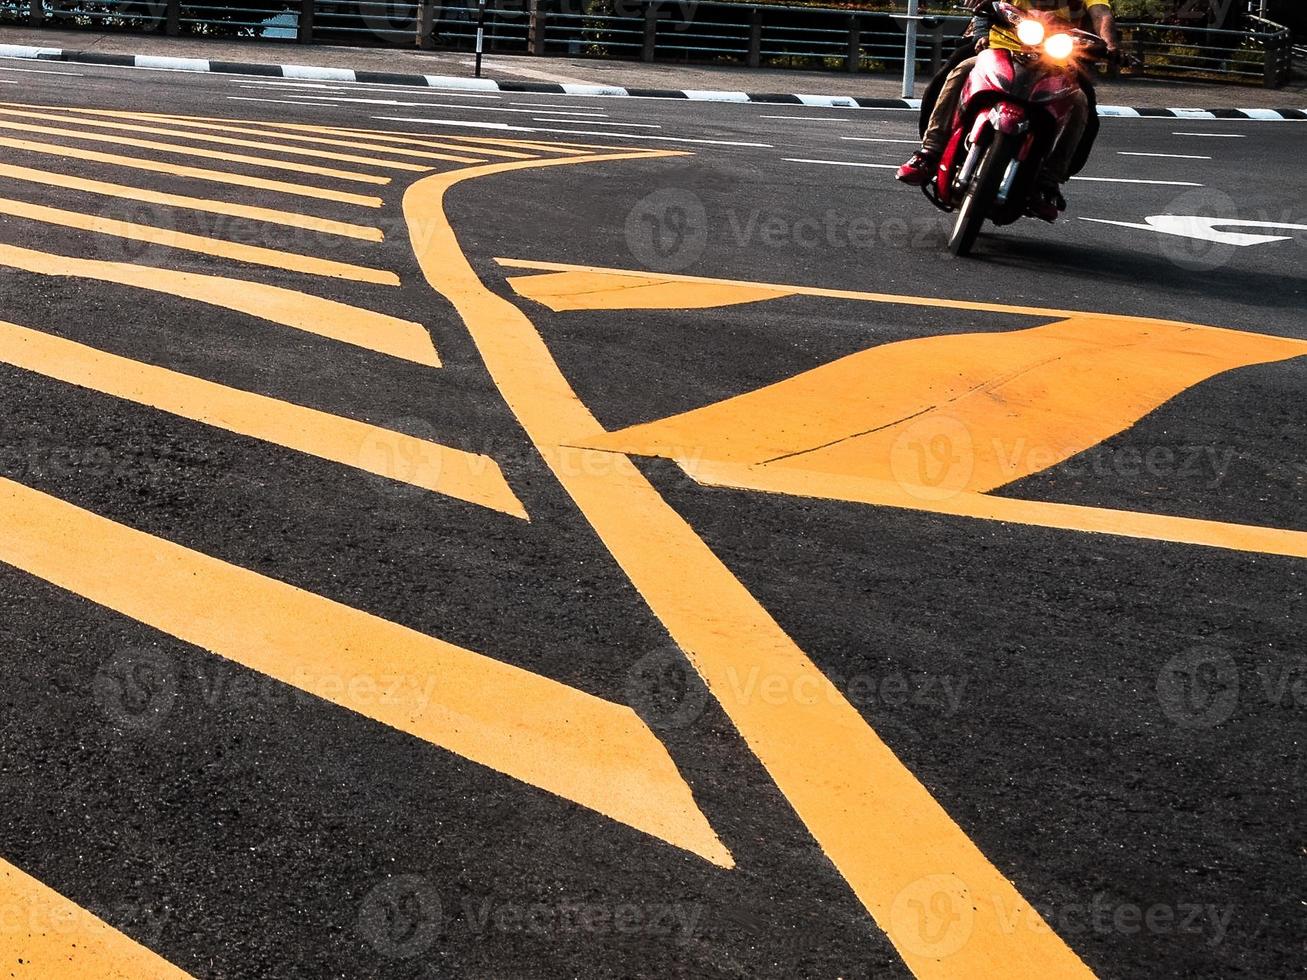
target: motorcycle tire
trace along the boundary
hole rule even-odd
[[[1017,141],[1013,137],[996,133],[965,195],[947,247],[956,258],[969,256],[985,220],[991,215],[1004,177],[1017,152]]]

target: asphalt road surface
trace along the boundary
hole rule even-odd
[[[989,229],[968,261],[947,257],[948,218],[890,176],[913,143],[913,113],[500,94],[5,61],[0,67],[0,392],[0,636],[8,670],[0,696],[0,950],[6,975],[22,977],[1289,977],[1304,967],[1303,840],[1307,498],[1307,251],[1302,170],[1307,122],[1110,118],[1063,222]]]

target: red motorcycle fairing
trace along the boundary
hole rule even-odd
[[[1041,78],[1036,84],[1030,96],[1030,102],[1039,105],[1054,116],[1059,130],[1066,122],[1071,110],[1071,100],[1079,90],[1079,82],[1075,75],[1070,73],[1062,74],[1053,73]]]
[[[1003,92],[1011,90],[1016,79],[1017,67],[1012,58],[1012,53],[1005,50],[987,48],[978,54],[977,63],[967,80],[960,99],[960,105],[964,107],[968,105],[978,92]]]
[[[999,101],[989,109],[987,113],[978,115],[970,138],[973,143],[979,138],[986,124],[993,127],[996,131],[1010,135],[1016,135],[1028,130],[1028,112],[1022,105],[1013,102]]]

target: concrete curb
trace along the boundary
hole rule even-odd
[[[916,110],[920,105],[919,100],[727,91],[630,88],[618,86],[546,83],[510,80],[502,81],[445,76],[383,72],[311,66],[243,63],[125,54],[108,54],[0,44],[0,58],[56,61],[116,67],[270,77],[303,80],[369,83],[481,92],[556,94],[597,97],[668,99],[721,103],[748,103],[849,109]],[[1099,116],[1119,118],[1238,119],[1274,121],[1307,119],[1307,111],[1300,109],[1238,109],[1137,108],[1099,105]]]

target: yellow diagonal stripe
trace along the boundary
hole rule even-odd
[[[113,154],[28,140],[0,137],[0,146],[58,157],[81,160],[155,173],[159,173],[216,183],[269,191],[372,208],[380,208],[383,202],[380,198],[302,184],[174,164],[161,161]]]
[[[152,113],[138,113],[110,110],[76,109],[78,116],[47,116],[53,119],[75,119],[106,128],[124,129],[168,134],[203,142],[233,143],[246,146],[275,147],[281,152],[303,155],[321,155],[327,158],[384,166],[392,162],[372,156],[365,157],[337,154],[323,154],[319,151],[293,146],[297,143],[378,151],[401,157],[465,164],[484,163],[484,158],[438,152],[436,147],[423,151],[410,150],[373,143],[322,136],[314,136],[227,122],[209,121],[192,117]],[[232,140],[226,136],[206,135],[189,131],[200,130],[210,133],[238,133],[293,141],[292,145]],[[87,119],[86,116],[108,117],[140,120],[182,127],[187,129],[149,129],[141,126]],[[401,165],[396,169],[412,169],[426,172],[433,168]]]
[[[0,950],[3,954],[3,967],[8,976],[28,980],[188,980],[191,976],[7,861],[0,859],[0,908],[6,913],[0,927]]]
[[[353,137],[345,145],[380,148],[389,153],[405,155],[412,154],[422,156],[429,151],[406,149],[405,147],[426,147],[432,149],[447,149],[465,151],[472,148],[479,156],[523,160],[538,157],[537,153],[526,153],[483,146],[468,147],[441,143],[437,138],[425,139],[403,134],[378,131],[360,131],[335,127],[279,122],[260,123],[269,127],[277,127],[275,131],[279,137],[289,137],[293,133],[319,133]],[[365,135],[372,143],[359,143],[353,142]]]
[[[0,361],[61,381],[151,407],[204,424],[268,442],[525,519],[527,515],[493,459],[386,429],[125,358],[0,320]]]
[[[116,523],[11,481],[0,479],[0,561],[239,664],[600,813],[726,868],[733,863],[662,744],[633,711],[557,682]]]
[[[166,193],[144,188],[78,177],[57,172],[0,164],[0,176],[25,181],[118,198],[246,219],[367,241],[380,242],[385,238],[381,229],[285,211]]]
[[[0,213],[56,225],[143,242],[164,247],[200,253],[289,271],[384,285],[399,285],[399,279],[394,273],[324,259],[169,230],[107,217],[57,209],[0,197]]]
[[[101,134],[41,125],[20,123],[0,120],[0,129],[39,134],[68,137],[80,141],[106,143],[118,146],[129,146],[182,156],[217,160],[251,166],[318,175],[351,182],[378,184],[388,183],[390,179],[371,174],[323,167],[298,161],[286,161],[268,157],[246,155],[206,149],[179,144],[140,139],[114,134]]]
[[[218,143],[279,153],[415,173],[426,173],[432,170],[430,166],[288,145],[242,139],[231,136],[213,136],[181,129],[116,122],[57,113],[0,108],[0,115],[77,124],[121,131],[182,138],[198,142]],[[474,158],[453,158],[456,162],[475,163]],[[229,132],[240,131],[233,128]]]
[[[120,263],[63,256],[0,243],[0,264],[38,274],[93,279],[180,297],[247,314],[268,321],[430,367],[440,367],[441,363],[429,333],[421,324],[309,294],[259,282]]]

